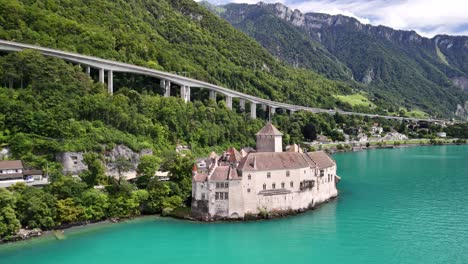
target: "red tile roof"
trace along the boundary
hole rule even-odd
[[[247,157],[243,158],[239,165],[240,170],[254,171],[256,170],[260,171],[267,170],[296,169],[310,167],[310,164],[307,159],[302,153],[294,152],[263,152],[259,153],[250,153]]]
[[[206,181],[208,175],[205,173],[197,173],[193,176],[193,180],[196,182],[202,182]]]
[[[212,174],[211,173],[210,180],[215,180],[215,181],[219,180],[219,181],[223,180],[227,180],[228,178],[228,174],[229,172],[230,166],[218,166],[218,168],[217,166]]]
[[[231,147],[226,151],[228,152],[230,156],[228,161],[231,162],[240,162],[240,161],[242,158],[242,154],[233,147]]]
[[[311,152],[307,153],[307,154],[314,163],[320,168],[325,168],[330,167],[336,165],[335,161],[326,153],[323,151],[314,151],[316,152]]]

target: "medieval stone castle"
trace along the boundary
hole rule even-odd
[[[282,143],[282,133],[269,123],[256,134],[256,151],[238,151],[232,147],[219,156],[214,153],[194,167],[192,182],[192,213],[195,217],[206,220],[217,219],[240,218],[250,215],[256,215],[262,212],[278,212],[299,211],[311,208],[332,198],[337,196],[336,182],[339,178],[336,174],[336,162],[324,152],[320,151],[304,153],[296,146],[289,148],[288,152],[283,152]]]

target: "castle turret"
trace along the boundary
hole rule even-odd
[[[275,127],[269,122],[256,134],[256,146],[257,152],[282,152],[282,136],[283,134]]]

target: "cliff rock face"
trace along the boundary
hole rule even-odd
[[[381,99],[392,105],[398,105],[421,109],[434,115],[454,115],[458,105],[463,105],[468,98],[467,92],[468,68],[468,37],[439,35],[429,39],[421,36],[414,31],[397,30],[383,26],[374,26],[360,23],[357,19],[341,15],[332,15],[317,13],[302,13],[279,3],[275,4],[258,3],[254,5],[242,4],[229,4],[220,7],[216,13],[236,27],[254,38],[278,58],[294,66],[311,69],[332,78],[343,80],[352,83],[356,80],[360,89],[373,93],[377,99]]]
[[[116,162],[117,158],[121,157],[130,162],[132,165],[129,171],[122,173],[127,179],[131,179],[136,177],[136,168],[139,162],[141,157],[145,155],[152,155],[152,150],[148,149],[145,149],[139,152],[135,152],[126,146],[124,145],[116,145],[113,149],[109,151],[104,154],[104,163],[106,170],[106,174],[114,177],[118,177],[118,171],[116,167]],[[63,167],[63,173],[70,175],[78,175],[85,170],[87,170],[87,165],[84,163],[83,158],[84,152],[63,152],[56,155],[57,161],[61,162]]]
[[[455,114],[463,120],[468,121],[468,101],[465,101],[464,105],[457,105],[457,109],[455,113]]]

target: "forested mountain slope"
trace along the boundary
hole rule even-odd
[[[230,4],[211,9],[236,27],[254,38],[278,58],[292,65],[312,69],[331,78],[346,79],[350,82],[356,81],[361,83],[361,88],[382,101],[387,101],[391,105],[398,107],[417,108],[436,115],[454,115],[458,105],[463,106],[468,97],[462,92],[468,88],[468,37],[437,36],[431,39],[419,36],[416,32],[394,30],[389,27],[365,25],[353,18],[339,15],[337,16],[315,13],[302,14],[299,10],[293,10],[281,4],[270,4],[260,3],[255,5],[239,4]]]
[[[51,0],[0,0],[0,38],[10,40],[35,44],[137,64],[167,71],[182,72],[188,76],[218,84],[250,94],[285,102],[330,108],[336,106],[336,100],[332,95],[350,90],[346,85],[327,79],[311,71],[299,70],[286,66],[253,40],[193,1],[189,0],[167,0],[123,1],[99,0],[93,1],[75,0],[69,1]]]

